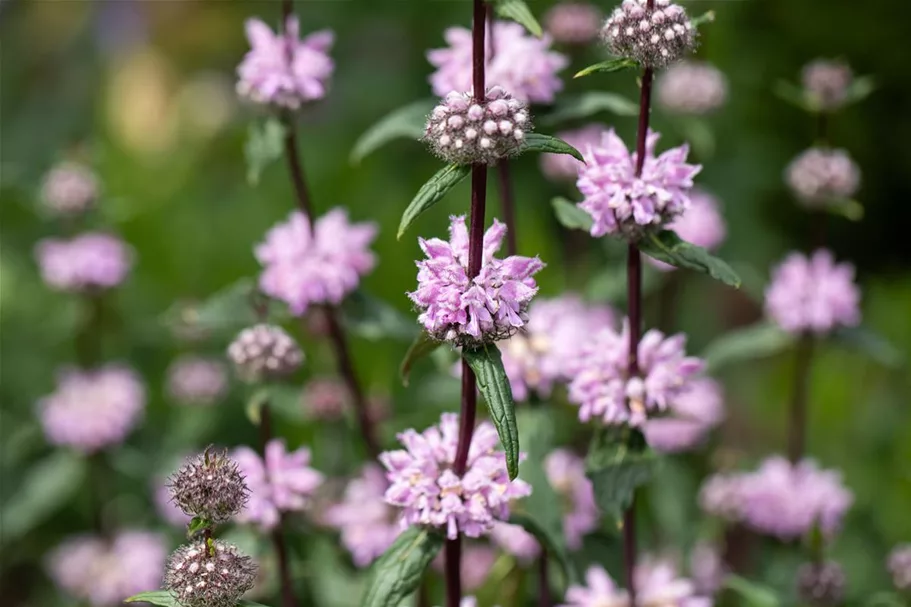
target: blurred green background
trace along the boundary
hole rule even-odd
[[[163,395],[164,369],[185,349],[161,323],[161,315],[178,299],[200,299],[258,270],[251,247],[294,207],[284,164],[270,165],[256,188],[247,183],[243,147],[250,121],[262,115],[234,99],[234,69],[247,49],[242,22],[252,15],[276,25],[281,3],[192,1],[4,1],[0,6],[0,197],[0,290],[2,355],[0,476],[3,504],[22,492],[31,466],[53,451],[44,441],[34,415],[35,400],[53,390],[54,372],[74,358],[73,339],[85,313],[76,297],[52,293],[42,285],[31,251],[40,238],[67,230],[36,211],[40,178],[55,161],[74,153],[98,171],[105,195],[93,222],[113,228],[137,250],[134,275],[112,298],[104,358],[129,361],[145,378],[151,395],[145,422],[113,461],[118,502],[111,508],[137,526],[158,525],[149,501],[150,472],[166,470],[175,454],[214,441],[229,445],[255,441],[238,391],[206,414],[174,407]],[[708,121],[716,142],[699,181],[722,199],[730,234],[719,255],[736,263],[754,292],[767,279],[769,266],[803,243],[809,220],[784,189],[781,171],[813,139],[813,119],[775,97],[772,86],[780,79],[797,80],[801,66],[815,57],[844,57],[858,74],[874,74],[879,87],[871,97],[839,114],[831,123],[831,141],[849,150],[862,169],[863,222],[829,219],[829,240],[839,259],[855,262],[862,287],[864,322],[911,358],[911,251],[906,234],[911,218],[911,125],[907,25],[911,12],[892,1],[748,0],[686,3],[693,14],[715,9],[718,20],[706,28],[698,56],[716,64],[730,79],[730,103]],[[317,210],[344,205],[355,219],[378,222],[378,266],[362,286],[411,317],[405,292],[414,287],[418,235],[442,235],[448,214],[467,210],[467,186],[463,184],[398,242],[394,231],[406,203],[440,164],[418,144],[399,140],[354,166],[347,159],[356,138],[382,115],[429,93],[426,50],[440,45],[447,25],[468,25],[468,1],[331,0],[296,3],[304,32],[327,27],[336,31],[336,70],[329,98],[304,112],[301,127],[302,154]],[[813,370],[809,451],[827,467],[840,468],[857,499],[833,554],[847,565],[852,598],[889,586],[883,558],[893,543],[911,540],[911,381],[906,367],[891,370],[857,352],[828,345]],[[783,449],[785,408],[790,392],[792,356],[785,354],[725,372],[728,414],[715,459],[745,463]],[[543,295],[583,289],[605,260],[600,243],[585,243],[586,254],[568,256],[568,237],[553,218],[549,200],[567,192],[543,179],[532,156],[514,162],[520,253],[539,254],[549,265],[539,276]],[[401,387],[396,370],[408,341],[355,339],[357,371],[372,392],[390,398],[395,414],[384,425],[389,441],[396,430],[430,424],[442,410],[457,408],[455,383],[423,365],[408,390]],[[26,533],[2,536],[3,592],[13,606],[62,604],[40,568],[42,555],[68,533],[90,528],[90,500],[83,490],[53,505]],[[690,335],[690,351],[698,352],[715,337],[762,314],[748,287],[738,294],[699,276],[687,275],[676,325]],[[597,50],[573,51],[573,65],[563,72],[568,92],[600,87],[634,97],[636,84],[627,73],[570,80],[571,73],[600,57]],[[672,497],[694,517],[698,465],[680,473],[685,491]],[[681,141],[681,123],[655,112],[665,147]],[[354,462],[336,463],[335,444],[317,445],[317,462],[350,471]],[[289,423],[279,429],[292,443],[318,434],[314,428]],[[603,114],[596,118],[615,126],[629,142],[635,119]],[[332,358],[314,345],[308,349],[312,368],[332,370]],[[218,335],[192,350],[219,354],[232,336]],[[529,3],[538,16],[553,3],[533,0]],[[493,185],[488,216],[497,214]]]

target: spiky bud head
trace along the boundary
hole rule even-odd
[[[243,330],[230,345],[227,352],[239,376],[246,381],[253,382],[287,377],[299,369],[304,359],[304,354],[293,338],[280,327],[266,324],[259,324]]]
[[[234,545],[218,540],[204,540],[181,546],[171,554],[168,561],[163,585],[183,607],[234,607],[243,594],[254,586],[258,569],[251,557],[242,554]]]
[[[428,119],[423,139],[437,156],[447,162],[459,164],[493,164],[520,152],[525,136],[533,128],[527,106],[507,93],[502,87],[494,86],[487,90],[484,103],[476,103],[471,93],[450,92],[434,109]]]
[[[814,607],[829,607],[841,604],[844,598],[846,581],[844,570],[838,562],[829,561],[822,563],[805,563],[798,569],[798,593],[802,601]]]
[[[691,51],[695,45],[697,32],[683,7],[668,0],[655,0],[653,8],[649,8],[646,0],[624,0],[622,4],[614,10],[602,28],[602,36],[610,51],[619,57],[634,59],[644,66],[652,68],[663,68],[679,60]]]
[[[227,451],[216,451],[211,445],[202,453],[188,459],[182,467],[169,478],[168,485],[172,499],[184,513],[190,516],[200,517],[213,524],[223,523],[242,510],[248,498],[249,491],[243,475],[234,461],[227,456]]]

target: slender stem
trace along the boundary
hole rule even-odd
[[[623,518],[623,544],[625,568],[625,579],[630,599],[630,606],[633,607],[637,606],[636,599],[636,590],[634,581],[635,577],[636,556],[635,501],[635,493],[629,507],[625,512]]]
[[[481,103],[485,100],[485,50],[486,16],[484,0],[473,0],[472,50],[472,70],[473,94],[476,102]]]
[[[653,69],[648,67],[643,70],[640,98],[640,105],[637,134],[636,151],[637,155],[636,162],[636,176],[641,175],[645,159],[646,144],[649,124],[651,95],[653,76]]]
[[[542,545],[541,552],[538,558],[538,607],[551,607],[552,604],[549,581],[548,560],[547,550]]]
[[[461,409],[459,429],[459,441],[453,466],[453,470],[459,477],[465,473],[467,466],[467,461],[475,423],[477,402],[476,377],[468,363],[462,359],[462,388]]]
[[[426,576],[421,581],[420,585],[416,594],[416,607],[431,607],[431,605],[428,586]]]
[[[458,536],[454,539],[447,539],[445,543],[444,548],[446,599],[446,607],[459,607],[461,599],[461,536]]]
[[[503,159],[496,164],[502,216],[507,228],[506,238],[507,250],[507,254],[511,256],[517,254],[517,241],[514,196],[511,178],[509,160]]]
[[[282,26],[283,28],[287,20],[293,13],[293,0],[282,0]]]
[[[807,416],[810,374],[811,374],[814,340],[813,335],[805,334],[799,340],[795,355],[795,364],[793,392],[789,415],[788,448],[789,459],[794,463],[798,462],[803,456],[805,451]]]
[[[288,113],[285,117],[285,136],[284,140],[285,156],[295,192],[297,204],[301,211],[309,219],[311,230],[314,217],[311,201],[303,170],[298,149],[296,125],[292,116]]]

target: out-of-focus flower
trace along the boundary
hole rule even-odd
[[[462,586],[464,590],[473,591],[481,587],[487,579],[496,560],[497,554],[493,547],[487,544],[463,542],[460,565]],[[438,572],[444,572],[445,562],[444,552],[440,552],[431,564]]]
[[[496,522],[490,532],[491,540],[507,553],[513,556],[521,562],[527,564],[534,560],[540,554],[541,546],[535,537],[521,526],[503,522]]]
[[[490,27],[490,41],[486,50],[486,81],[488,85],[502,87],[517,99],[527,103],[551,103],[556,95],[564,87],[556,73],[568,65],[569,61],[564,55],[550,50],[551,40],[549,35],[538,38],[527,34],[522,26],[513,22],[493,21]],[[472,38],[470,29],[453,27],[445,30],[444,37],[449,46],[445,48],[430,50],[427,54],[428,61],[438,69],[429,77],[434,94],[442,98],[452,91],[472,91]]]
[[[688,389],[692,379],[705,366],[701,359],[686,356],[684,348],[686,337],[681,334],[666,338],[662,332],[652,329],[645,333],[638,345],[639,376],[627,377],[629,334],[628,321],[624,320],[620,333],[610,329],[603,329],[587,342],[580,351],[574,375],[569,387],[569,400],[580,406],[579,419],[584,422],[596,420],[606,424],[628,424],[634,426],[642,425],[650,413],[665,412]]]
[[[206,406],[214,404],[226,393],[228,385],[228,378],[226,365],[220,360],[192,355],[183,355],[173,361],[169,366],[166,373],[166,391],[169,397],[178,403],[187,405]]]
[[[829,204],[852,197],[858,190],[860,183],[860,170],[846,150],[815,147],[806,150],[796,157],[788,166],[785,172],[786,182],[797,198],[808,208],[822,208]]]
[[[533,392],[542,397],[549,397],[555,383],[568,380],[581,346],[588,336],[602,328],[615,326],[615,312],[609,306],[589,305],[576,295],[568,294],[552,299],[537,299],[529,306],[527,326],[502,343],[500,347],[504,366],[511,385],[513,396],[516,401],[526,401]]]
[[[54,215],[65,216],[72,216],[86,212],[95,204],[99,193],[99,185],[97,177],[89,168],[74,162],[67,161],[56,164],[44,177],[41,188],[40,199],[44,208]]]
[[[669,408],[668,416],[649,419],[643,427],[645,437],[650,446],[661,452],[672,453],[690,450],[702,443],[709,432],[720,423],[724,415],[723,397],[720,385],[709,378],[699,378],[692,381],[687,389],[675,398]]]
[[[486,90],[484,103],[475,103],[471,94],[455,91],[450,92],[433,110],[427,120],[423,140],[437,156],[447,163],[466,164],[484,163],[492,164],[519,153],[526,134],[533,129],[526,105],[498,86]]]
[[[893,583],[896,588],[901,591],[906,591],[911,590],[911,543],[897,545],[890,553],[887,562],[887,567],[892,577]]]
[[[602,28],[602,35],[611,53],[619,57],[634,59],[645,67],[663,68],[679,60],[694,47],[698,32],[689,19],[684,8],[667,0],[655,0],[653,8],[649,8],[646,0],[624,0],[622,4],[614,10]]]
[[[585,197],[578,206],[590,214],[594,220],[590,235],[597,237],[607,234],[619,234],[627,238],[638,238],[643,232],[659,229],[687,210],[690,204],[690,190],[693,186],[693,177],[701,170],[700,166],[686,164],[688,145],[673,148],[656,157],[655,150],[660,134],[650,131],[647,138],[646,154],[641,175],[636,177],[636,154],[629,152],[623,142],[612,129],[603,134],[599,145],[593,145],[583,152],[586,165],[580,169],[577,186]]]
[[[227,451],[218,451],[210,446],[202,453],[189,458],[168,480],[168,487],[175,504],[187,515],[200,517],[214,524],[224,523],[244,508],[249,496],[249,488],[244,475],[235,461],[227,456]]]
[[[602,13],[598,7],[593,4],[586,2],[564,1],[556,4],[549,9],[543,17],[544,29],[553,39],[557,43],[572,45],[584,45],[592,42],[598,37],[603,17]]]
[[[735,473],[720,473],[710,476],[703,484],[699,493],[699,504],[702,510],[708,514],[733,522],[739,520],[742,512],[742,496],[740,490],[742,475]]]
[[[672,230],[681,238],[686,241],[709,250],[715,249],[722,243],[726,236],[726,224],[720,210],[720,206],[717,199],[712,195],[698,188],[694,188],[690,194],[690,207],[675,218],[667,227]],[[644,258],[656,268],[663,271],[675,270],[673,266],[647,256]]]
[[[68,240],[52,238],[43,239],[37,244],[35,252],[42,278],[47,285],[56,290],[74,292],[108,289],[118,286],[127,278],[133,263],[133,251],[124,241],[112,235],[101,233],[85,233]]]
[[[580,170],[586,165],[569,154],[542,154],[540,158],[540,166],[543,174],[548,178],[554,181],[573,181],[577,180]],[[604,135],[609,130],[599,124],[590,124],[581,128],[569,131],[565,131],[557,134],[558,137],[584,154],[588,151],[589,147],[598,147],[601,143]]]
[[[817,334],[824,334],[841,326],[856,326],[860,321],[860,291],[854,281],[854,267],[848,263],[836,264],[832,252],[820,248],[808,258],[799,253],[792,253],[779,265],[773,269],[772,280],[765,293],[765,312],[781,328],[791,333],[811,332]]]
[[[250,498],[245,507],[234,519],[240,522],[256,523],[265,529],[272,529],[280,522],[280,512],[302,511],[307,508],[313,493],[322,483],[324,478],[322,474],[310,467],[311,454],[309,449],[303,447],[288,453],[284,441],[274,438],[266,444],[264,459],[248,447],[240,447],[234,450],[233,456],[244,475],[250,490]]]
[[[50,576],[58,587],[71,597],[97,607],[111,607],[122,604],[123,600],[132,595],[158,587],[164,571],[167,551],[163,538],[157,534],[141,531],[121,531],[109,540],[90,535],[82,535],[69,538],[51,552],[47,563]]]
[[[726,76],[715,67],[708,63],[693,61],[683,61],[670,67],[656,79],[656,95],[658,103],[667,111],[672,113],[696,115],[707,114],[721,107],[727,99],[728,88]]]
[[[401,532],[401,526],[397,524],[396,510],[385,502],[384,496],[389,484],[386,480],[382,469],[374,464],[367,464],[359,475],[348,483],[342,501],[330,507],[324,514],[325,523],[341,530],[341,542],[351,554],[354,564],[359,567],[366,567],[375,559],[383,554]]]
[[[853,80],[853,74],[851,68],[841,61],[818,59],[804,66],[802,73],[802,82],[805,95],[812,105],[824,111],[831,111],[837,109],[843,104],[847,97],[848,90]]]
[[[721,587],[726,572],[722,556],[717,547],[701,540],[692,548],[689,558],[690,572],[697,594],[701,596],[711,597],[717,593]]]
[[[343,416],[348,400],[348,394],[346,386],[340,380],[333,378],[318,378],[310,381],[304,386],[301,398],[303,408],[313,419],[326,420],[337,420]]]
[[[233,363],[239,375],[247,381],[253,382],[271,379],[280,379],[292,374],[302,365],[304,357],[303,352],[293,338],[280,327],[274,325],[258,324],[242,331],[230,345],[228,349],[228,357]]]
[[[593,565],[585,572],[585,585],[571,585],[566,592],[565,601],[560,607],[628,607],[629,599],[627,592],[617,586],[609,574],[601,566]]]
[[[169,557],[163,585],[183,607],[233,607],[245,592],[253,588],[256,580],[258,567],[250,557],[242,554],[236,547],[221,540],[214,540],[212,547],[212,554],[204,541],[200,541],[178,547]]]
[[[837,605],[841,605],[844,599],[846,583],[846,578],[844,570],[841,565],[833,561],[828,561],[820,563],[812,562],[803,564],[798,570],[797,579],[797,585],[798,595],[803,602],[814,607],[833,607]]]
[[[299,211],[292,212],[287,222],[278,224],[269,231],[264,242],[255,247],[255,255],[264,268],[259,284],[265,294],[285,302],[293,314],[302,316],[312,304],[339,304],[345,296],[357,288],[361,277],[374,268],[375,256],[368,248],[376,236],[377,229],[374,223],[350,223],[345,210],[336,207],[317,220],[311,233],[309,220]]]
[[[637,566],[634,573],[634,580],[637,596],[636,604],[642,607],[710,607],[713,603],[711,599],[696,595],[696,588],[691,580],[681,577],[673,563],[669,560],[645,556]]]
[[[472,345],[506,338],[525,325],[527,307],[539,288],[532,276],[545,266],[540,259],[518,256],[499,259],[494,256],[501,246],[506,232],[506,226],[496,220],[484,235],[482,266],[479,275],[472,279],[468,279],[469,239],[464,216],[452,216],[450,227],[450,238],[449,242],[436,238],[418,240],[428,259],[418,262],[418,289],[408,295],[420,311],[418,320],[434,338],[462,345]]]
[[[140,420],[146,405],[146,391],[139,377],[129,368],[116,364],[110,364],[91,371],[68,369],[59,374],[56,390],[38,401],[39,416],[47,440],[53,444],[71,447],[87,454],[121,442]]]
[[[563,503],[568,505],[563,517],[563,528],[567,547],[572,550],[581,548],[583,536],[597,528],[599,520],[599,510],[595,501],[592,484],[585,474],[585,463],[580,457],[565,449],[557,449],[549,454],[544,461],[544,468],[548,481],[563,499]]]
[[[406,449],[386,452],[379,456],[391,485],[385,494],[387,502],[402,509],[402,525],[426,525],[445,529],[448,538],[453,539],[460,533],[470,537],[478,537],[490,532],[496,520],[508,519],[510,501],[531,494],[531,486],[521,480],[509,481],[504,453],[496,450],[499,440],[495,428],[488,422],[483,422],[475,429],[469,451],[466,472],[459,477],[452,469],[458,444],[459,415],[446,413],[442,415],[439,426],[434,426],[420,433],[410,428],[397,436]]]
[[[291,16],[287,19],[283,32],[276,34],[261,20],[251,19],[246,22],[246,32],[251,48],[238,67],[238,77],[237,90],[240,95],[259,103],[294,109],[305,103],[323,98],[326,93],[329,81],[334,69],[334,64],[328,53],[334,41],[334,34],[329,30],[323,30],[313,33],[301,40],[297,16]]]

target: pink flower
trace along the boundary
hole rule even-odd
[[[317,378],[308,382],[304,387],[301,399],[304,410],[315,419],[324,420],[336,420],[343,417],[348,399],[347,387],[340,380],[333,378]]]
[[[700,540],[692,549],[689,556],[690,572],[698,595],[709,597],[715,595],[720,589],[727,571],[721,554],[718,547]]]
[[[634,570],[634,579],[637,607],[711,607],[712,600],[696,596],[695,586],[689,579],[679,577],[675,567],[668,561],[645,557]],[[585,580],[586,586],[576,585],[570,586],[565,597],[566,603],[559,607],[629,607],[629,597],[627,591],[617,587],[610,575],[600,566],[594,565],[587,570]]]
[[[396,520],[396,511],[384,501],[384,495],[389,485],[381,468],[374,464],[368,464],[363,469],[360,475],[349,482],[342,501],[330,507],[325,514],[325,523],[341,530],[341,542],[352,555],[354,564],[359,567],[365,567],[385,552],[400,533],[401,529]]]
[[[563,516],[563,528],[567,547],[572,550],[581,549],[583,536],[597,528],[600,517],[599,510],[595,501],[592,484],[585,474],[585,463],[580,457],[565,449],[557,449],[549,454],[544,461],[544,468],[549,482],[557,493],[563,498],[563,503],[569,505]]]
[[[850,66],[840,61],[823,59],[817,59],[803,67],[801,76],[804,92],[808,100],[815,106],[825,111],[830,111],[839,108],[846,100],[848,91],[853,79],[853,74]]]
[[[206,406],[214,404],[226,393],[228,386],[227,366],[220,360],[193,355],[183,355],[172,362],[169,366],[166,373],[166,391],[169,397],[178,403],[187,405]]]
[[[707,378],[699,378],[692,381],[687,389],[676,397],[670,407],[668,416],[649,419],[644,425],[643,430],[647,442],[656,450],[667,453],[672,453],[690,450],[701,444],[711,430],[720,423],[724,415],[723,395],[719,383]]]
[[[334,34],[329,30],[317,31],[300,41],[299,24],[296,16],[290,16],[286,22],[283,33],[276,34],[261,20],[251,19],[246,22],[246,32],[251,48],[237,69],[239,80],[237,86],[238,93],[257,103],[270,104],[296,110],[301,104],[324,97],[335,65],[327,53],[334,42]]]
[[[493,21],[491,26],[487,49],[486,82],[488,86],[501,86],[518,100],[528,103],[551,103],[556,95],[564,87],[556,73],[568,65],[569,61],[564,55],[550,50],[551,40],[547,34],[540,39],[527,34],[522,26],[514,22]],[[434,94],[442,98],[452,91],[472,91],[472,63],[471,30],[459,27],[453,27],[445,30],[444,37],[449,47],[431,50],[427,54],[428,61],[438,70],[429,77]]]
[[[387,451],[379,456],[391,485],[385,494],[387,502],[402,509],[402,525],[427,525],[445,529],[448,538],[454,539],[460,532],[469,537],[479,537],[490,532],[495,521],[509,518],[509,501],[530,495],[531,487],[521,480],[510,481],[506,469],[505,454],[496,450],[499,440],[495,428],[488,422],[483,422],[475,429],[470,447],[466,472],[460,477],[452,469],[458,443],[459,417],[455,414],[442,414],[440,424],[419,433],[411,429],[397,435],[405,450]]]
[[[310,450],[303,447],[288,454],[283,440],[273,439],[266,444],[264,459],[248,447],[240,447],[234,450],[232,457],[245,477],[250,494],[246,507],[236,518],[239,522],[257,523],[265,529],[272,529],[279,521],[281,512],[303,511],[309,505],[311,494],[323,483],[323,475],[309,466],[311,458]]]
[[[470,591],[476,590],[482,586],[489,576],[497,557],[496,551],[488,544],[473,543],[463,542],[460,566],[463,590]],[[445,566],[445,556],[441,550],[431,564],[434,569],[442,573]],[[465,597],[461,605],[465,606]]]
[[[496,522],[490,533],[491,540],[507,553],[512,555],[521,562],[527,564],[533,561],[540,553],[540,545],[535,537],[521,526],[502,522]]]
[[[255,255],[264,268],[259,283],[263,292],[286,303],[294,315],[303,315],[311,304],[339,304],[345,296],[357,288],[361,277],[374,268],[376,258],[368,248],[376,236],[377,229],[374,223],[350,223],[345,210],[336,208],[317,220],[312,235],[309,220],[299,211],[292,212],[287,222],[278,224],[267,233],[265,242],[256,247]]]
[[[681,238],[686,241],[709,250],[715,249],[722,243],[726,236],[726,224],[720,212],[718,201],[714,196],[700,189],[691,190],[689,208],[675,218],[667,227],[672,230]],[[676,269],[674,267],[647,256],[644,258],[658,269],[663,271]]]
[[[601,566],[593,565],[585,573],[585,585],[573,585],[568,588],[565,598],[565,603],[558,607],[627,607],[630,600],[626,591],[617,587],[610,575]]]
[[[118,237],[101,233],[86,233],[68,240],[48,238],[41,241],[37,244],[35,251],[43,280],[49,286],[57,290],[70,292],[112,288],[121,284],[126,278],[133,264],[133,253],[131,248]]]
[[[683,7],[668,0],[623,0],[622,4],[614,9],[602,28],[602,35],[612,55],[619,57],[633,59],[644,66],[654,68],[663,68],[680,59],[693,49],[698,32],[689,19]]]
[[[544,398],[549,397],[555,383],[567,381],[571,375],[572,364],[586,338],[601,328],[615,326],[615,313],[607,306],[589,305],[576,295],[571,294],[548,300],[537,299],[528,309],[528,323],[524,328],[502,343],[500,347],[504,366],[516,401],[527,401],[532,392]]]
[[[567,154],[542,154],[540,158],[540,167],[543,174],[549,179],[556,181],[576,181],[581,170],[585,167],[584,163]],[[590,147],[598,147],[608,129],[598,123],[593,123],[578,129],[558,133],[557,137],[561,139],[581,152],[585,153]]]
[[[41,201],[45,209],[56,215],[65,216],[71,216],[86,212],[94,205],[98,197],[99,185],[97,177],[89,168],[74,162],[63,162],[53,167],[45,176],[41,188]]]
[[[808,258],[799,253],[792,253],[772,272],[772,281],[765,291],[765,309],[768,316],[783,329],[791,333],[810,332],[822,335],[841,326],[855,326],[861,321],[859,308],[860,292],[854,281],[854,267],[849,264],[835,264],[832,252],[820,248]]]
[[[598,36],[603,18],[601,11],[593,4],[584,2],[562,1],[552,6],[545,14],[543,19],[545,31],[553,37],[555,42],[572,45],[583,45],[593,42]]]
[[[892,577],[893,583],[896,588],[902,591],[906,591],[911,590],[911,544],[907,543],[895,546],[890,553],[887,562],[887,567]]]
[[[595,237],[618,233],[628,238],[634,238],[649,230],[660,229],[686,210],[690,203],[690,190],[693,186],[693,177],[701,170],[700,166],[686,164],[688,145],[673,148],[656,157],[655,148],[660,135],[650,130],[647,140],[646,155],[641,176],[635,174],[636,154],[628,151],[625,145],[612,129],[603,134],[600,145],[592,145],[582,152],[587,164],[580,170],[577,185],[585,198],[578,206],[590,214],[594,220],[590,235]]]
[[[821,147],[814,147],[806,150],[793,159],[786,169],[785,178],[790,189],[805,207],[815,209],[824,208],[830,204],[837,203],[855,195],[860,185],[861,176],[859,168],[846,150]]]
[[[606,424],[628,423],[633,426],[643,425],[650,413],[666,411],[687,390],[692,378],[703,369],[704,363],[698,358],[686,356],[684,349],[686,337],[682,334],[667,338],[660,332],[653,329],[645,333],[638,345],[639,377],[627,378],[629,331],[628,322],[624,321],[621,332],[617,333],[612,329],[603,329],[587,342],[581,350],[569,389],[569,400],[580,406],[579,419],[585,423],[594,419]]]
[[[699,115],[711,112],[721,107],[726,102],[728,86],[726,76],[711,64],[694,61],[683,61],[670,67],[656,79],[656,95],[658,103],[671,113]]]
[[[427,240],[419,238],[420,246],[429,259],[418,262],[418,289],[408,295],[420,311],[418,320],[433,337],[462,345],[489,342],[507,337],[526,324],[526,308],[539,288],[532,276],[545,266],[539,259],[520,256],[511,256],[501,260],[493,256],[501,247],[506,231],[505,225],[496,220],[484,235],[482,268],[480,274],[470,281],[468,277],[468,233],[463,216],[452,216],[449,242],[436,238]]]
[[[134,371],[122,365],[110,364],[91,371],[67,369],[59,374],[55,391],[38,402],[39,417],[47,440],[52,444],[71,447],[85,453],[91,453],[122,442],[129,433],[141,420],[146,404],[146,393],[144,385]]]
[[[711,476],[705,481],[700,489],[698,501],[702,510],[708,514],[733,522],[740,520],[742,509],[742,495],[740,490],[742,482],[742,475],[735,473],[719,473]]]

